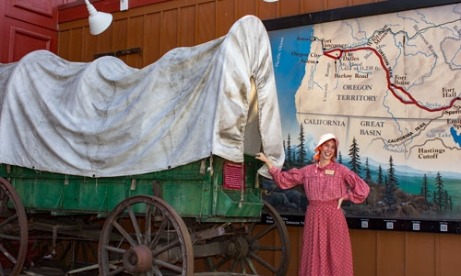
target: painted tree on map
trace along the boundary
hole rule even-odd
[[[305,164],[306,160],[306,156],[307,154],[305,146],[305,139],[304,128],[302,124],[300,126],[299,139],[299,143],[298,147],[299,153],[298,163],[301,164]]]
[[[380,164],[378,168],[378,172],[377,183],[379,184],[383,184],[384,180],[382,179],[384,178],[383,173],[382,167]]]
[[[390,156],[389,161],[389,166],[386,184],[385,192],[383,201],[389,206],[395,204],[396,202],[394,191],[395,191],[397,185],[398,185],[396,176],[395,175],[395,171],[392,156]]]
[[[428,182],[427,174],[424,174],[422,186],[421,190],[421,194],[424,198],[425,202],[428,202],[430,199],[429,185]]]
[[[289,133],[287,138],[286,145],[286,159],[287,165],[291,164],[293,160],[291,144],[291,137]],[[285,141],[284,142],[285,144]]]
[[[434,192],[434,203],[437,207],[438,210],[442,212],[445,211],[450,211],[452,208],[451,197],[444,187],[444,182],[440,173],[438,171],[435,180],[435,187],[436,185]]]
[[[350,169],[357,174],[360,175],[361,167],[361,163],[359,153],[359,148],[356,140],[354,136],[352,143],[349,149],[349,154],[350,158],[349,165]]]
[[[365,167],[365,180],[367,183],[371,183],[372,179],[371,176],[371,170],[370,170],[368,157],[366,158]]]
[[[338,152],[338,163],[343,164],[343,160],[341,152]]]

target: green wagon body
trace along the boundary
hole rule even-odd
[[[224,177],[223,169],[227,161],[218,157],[213,157],[168,170],[138,175],[100,178],[95,178],[60,174],[34,170],[16,166],[4,165],[0,166],[0,176],[9,179],[22,200],[24,206],[28,212],[49,212],[54,215],[87,214],[92,213],[102,217],[106,216],[123,200],[136,195],[155,195],[165,200],[183,217],[191,217],[203,222],[233,221],[255,219],[259,220],[263,203],[261,199],[261,195],[256,183],[257,167],[256,161],[252,157],[246,156],[245,168],[232,170],[233,175],[229,177],[232,181],[242,182],[242,174],[236,175],[244,171],[245,178],[243,191],[239,189],[227,189],[223,187]]]

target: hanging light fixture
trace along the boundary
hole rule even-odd
[[[100,12],[98,12],[95,8],[89,1],[90,0],[85,0],[89,14],[89,24],[90,34],[95,35],[97,35],[105,31],[110,25],[113,19],[112,14],[108,13]]]
[[[262,0],[265,2],[270,2],[268,3],[272,2],[276,2],[279,0]]]

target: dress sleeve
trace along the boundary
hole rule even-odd
[[[345,177],[345,181],[349,189],[348,190],[346,199],[356,204],[359,204],[365,201],[369,193],[370,189],[369,185],[361,178],[355,173],[351,171],[349,171],[349,172]]]
[[[300,169],[294,168],[287,171],[281,171],[281,169],[274,166],[269,170],[269,171],[273,178],[273,179],[277,185],[278,186],[282,189],[288,189],[303,183],[304,176],[303,171],[303,169]]]

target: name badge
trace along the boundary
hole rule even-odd
[[[333,176],[335,173],[335,171],[330,169],[327,169],[324,171],[325,175],[329,175]]]

